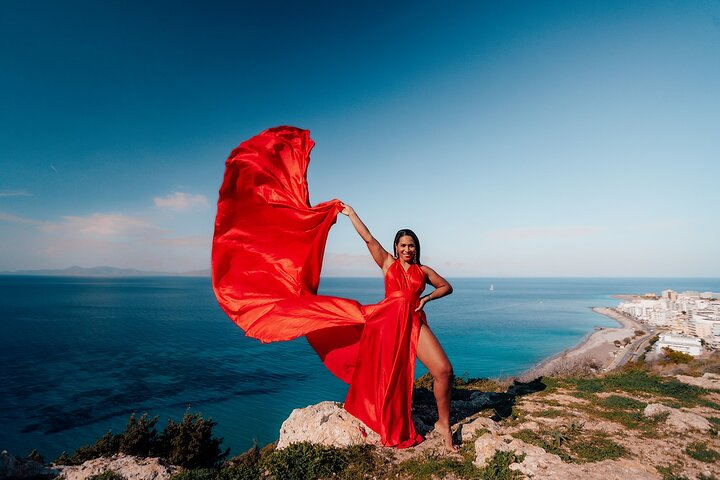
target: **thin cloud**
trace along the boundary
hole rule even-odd
[[[578,226],[570,227],[548,227],[536,228],[514,229],[506,229],[487,232],[484,234],[491,238],[506,240],[522,240],[546,238],[575,238],[589,236],[602,232],[605,229],[600,227]]]
[[[192,248],[206,248],[210,250],[212,243],[212,235],[190,235],[190,236],[166,238],[159,238],[154,241],[160,245],[169,247]]]
[[[209,206],[208,199],[203,195],[196,194],[198,195],[187,194],[183,192],[176,192],[165,197],[155,197],[153,201],[156,207],[175,211],[182,212],[195,208],[205,208]]]
[[[180,271],[198,270],[206,267],[209,263],[212,239],[212,233],[196,235],[180,235],[172,229],[161,228],[149,218],[118,213],[99,213],[65,216],[52,221],[42,221],[0,212],[0,228],[12,228],[17,241],[12,252],[3,251],[0,257],[0,264],[12,264],[17,269],[27,268],[31,264],[39,267],[56,266],[60,268],[74,264],[86,266],[107,265],[147,270]],[[19,230],[11,224],[22,226]]]
[[[28,192],[24,190],[0,190],[0,197],[11,197],[26,196],[30,196],[32,195]]]
[[[14,223],[28,224],[37,225],[43,225],[47,222],[44,222],[24,217],[17,216],[0,212],[0,221],[4,221]]]
[[[55,232],[73,235],[114,238],[126,238],[130,237],[143,238],[163,232],[160,228],[144,220],[127,215],[119,214],[97,213],[85,216],[64,216],[62,222],[48,223],[41,228],[47,232]]]

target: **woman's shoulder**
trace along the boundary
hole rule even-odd
[[[434,270],[426,265],[420,265],[419,267],[423,274],[426,280],[430,277],[435,274]]]
[[[419,265],[420,269],[427,275],[429,275],[436,272],[433,269],[426,265]]]

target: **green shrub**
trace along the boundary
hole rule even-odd
[[[107,471],[102,473],[94,475],[87,477],[87,480],[125,480],[125,477],[118,473],[113,471]]]
[[[514,463],[521,463],[525,456],[515,454],[515,452],[507,451],[496,451],[494,456],[482,470],[481,478],[485,480],[508,480],[518,478],[520,477],[520,473],[516,471],[509,469],[509,466]]]
[[[25,457],[29,460],[35,461],[41,463],[45,463],[44,458],[37,450],[38,449],[34,449]]]
[[[221,451],[222,438],[214,438],[212,431],[216,423],[210,419],[203,419],[200,414],[186,412],[181,422],[177,423],[170,419],[163,432],[159,435],[155,451],[158,455],[167,459],[170,463],[189,469],[214,467],[229,454],[229,450]]]
[[[94,444],[82,446],[75,451],[71,458],[71,464],[79,465],[88,460],[103,457],[109,457],[119,452],[120,439],[119,436],[113,435],[111,431],[108,431],[99,439]]]
[[[631,429],[642,429],[647,430],[655,427],[658,422],[646,419],[641,411],[648,405],[645,403],[628,397],[617,395],[613,395],[602,399],[596,403],[605,408],[597,412],[600,416],[619,423]]]
[[[337,448],[303,442],[290,445],[282,450],[267,449],[251,451],[236,459],[230,460],[233,466],[221,472],[222,480],[230,479],[247,480],[257,478],[267,469],[273,478],[290,480],[299,479],[315,479],[332,477],[344,480],[351,480],[381,473],[387,467],[375,452],[374,448],[368,445]]]
[[[601,402],[601,405],[608,408],[617,409],[636,410],[643,409],[648,405],[645,403],[628,397],[613,395],[603,399]]]
[[[259,465],[242,465],[240,466],[231,466],[221,469],[218,473],[216,478],[219,480],[257,480],[261,478],[262,471],[259,467]]]
[[[505,416],[501,415],[496,410],[495,414],[502,418],[502,423],[507,426],[514,426],[518,425],[522,423],[526,420],[526,413],[520,409],[517,405],[513,405],[511,408],[510,414]]]
[[[357,480],[355,479],[381,475],[389,469],[389,461],[384,457],[378,454],[374,447],[366,445],[348,447],[343,449],[345,455],[347,460],[347,465],[337,477],[341,480]]]
[[[563,461],[568,462],[572,460],[569,454],[564,449],[560,448],[567,439],[561,434],[557,435],[551,434],[542,434],[529,429],[523,429],[512,435],[516,438],[526,443],[535,445],[540,447],[549,453],[558,455]]]
[[[472,460],[467,458],[459,459],[428,454],[423,457],[406,460],[396,467],[392,478],[411,478],[414,480],[430,480],[450,476],[454,478],[473,479],[478,479],[482,478],[482,471],[472,464]]]
[[[172,476],[170,480],[219,480],[219,474],[217,470],[208,468],[197,468],[199,469],[184,470]]]
[[[255,444],[247,451],[240,455],[231,459],[225,463],[219,473],[220,480],[254,480],[260,478],[261,470],[260,465],[264,456],[274,452],[274,445],[271,444],[261,451]]]
[[[53,461],[54,464],[59,465],[73,465],[72,457],[64,451]]]
[[[641,368],[631,368],[621,372],[609,374],[603,377],[576,379],[568,378],[559,382],[559,386],[575,387],[578,391],[589,393],[624,391],[631,393],[639,392],[673,398],[683,405],[688,406],[702,404],[713,406],[701,399],[701,395],[708,393],[706,389],[683,383],[673,378],[665,378],[649,373]]]
[[[675,351],[668,347],[664,347],[662,350],[665,356],[665,363],[682,364],[686,364],[691,363],[694,359],[694,357],[688,354],[681,352]]]
[[[720,453],[714,450],[708,448],[704,443],[697,442],[691,444],[685,449],[685,453],[691,457],[702,462],[708,463],[712,463],[717,462],[720,458]]]
[[[686,477],[678,474],[674,471],[683,466],[672,465],[667,467],[661,466],[656,467],[657,471],[661,474],[663,480],[690,480]]]
[[[210,419],[206,420],[199,415],[187,412],[180,423],[170,420],[162,433],[158,434],[155,428],[157,417],[149,418],[146,413],[137,419],[133,413],[129,418],[126,428],[123,433],[114,436],[110,430],[94,443],[80,447],[71,456],[64,452],[53,462],[60,465],[77,465],[92,459],[111,456],[119,452],[142,457],[157,456],[166,458],[169,462],[187,469],[207,468],[214,467],[227,456],[229,449],[224,452],[219,448],[224,440],[213,437],[212,430],[216,423]]]
[[[582,423],[574,421],[562,427],[540,432],[524,429],[512,435],[527,443],[536,445],[551,453],[558,455],[565,462],[573,462],[577,463],[594,462],[609,459],[617,459],[627,454],[627,450],[604,435],[596,432],[586,432]]]
[[[348,462],[347,458],[340,449],[312,444],[307,442],[294,443],[282,450],[275,451],[267,460],[267,465],[274,478],[289,480],[308,480],[329,477],[340,472],[346,467]]]
[[[147,456],[153,453],[157,446],[158,436],[155,426],[159,417],[154,417],[150,420],[146,412],[137,420],[134,413],[130,415],[124,432],[120,436],[120,452],[130,455],[141,456]]]
[[[531,415],[535,417],[551,418],[555,418],[557,417],[567,415],[563,410],[555,409],[547,409],[537,412],[533,412]]]
[[[624,447],[609,439],[600,434],[594,434],[586,436],[578,441],[573,442],[570,446],[571,452],[577,457],[579,461],[588,462],[595,462],[607,459],[617,459],[625,455],[627,451]]]

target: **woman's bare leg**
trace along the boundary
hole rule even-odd
[[[445,447],[451,450],[457,449],[452,442],[452,434],[450,428],[450,404],[453,375],[452,367],[440,343],[427,325],[423,324],[420,329],[417,348],[417,355],[419,359],[432,375],[434,379],[434,385],[433,390],[437,405],[439,419],[435,425],[436,430],[443,436]]]

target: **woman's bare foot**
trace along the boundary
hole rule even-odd
[[[460,449],[458,446],[453,444],[452,432],[449,425],[442,425],[439,421],[434,424],[435,430],[442,436],[443,440],[443,446],[447,452],[456,452]]]

